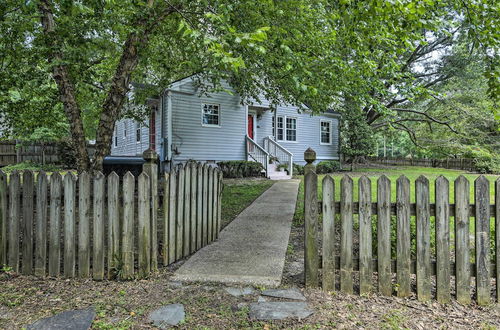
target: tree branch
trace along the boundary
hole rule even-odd
[[[392,109],[398,112],[403,112],[412,113],[426,117],[428,120],[442,125],[447,126],[450,130],[456,134],[458,134],[458,133],[448,122],[442,121],[424,112],[419,111],[411,109],[393,108]]]

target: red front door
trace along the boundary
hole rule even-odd
[[[252,139],[254,139],[254,124],[253,115],[250,115],[249,113],[247,121],[248,128],[247,132],[248,136]]]

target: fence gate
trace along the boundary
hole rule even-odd
[[[494,267],[500,264],[500,178],[494,182],[495,196],[490,197],[490,183],[485,176],[480,176],[474,181],[472,202],[469,181],[462,175],[454,181],[452,190],[446,177],[440,176],[434,181],[434,197],[430,193],[431,184],[426,177],[420,176],[414,183],[414,199],[411,194],[412,183],[405,175],[397,179],[395,192],[387,176],[381,176],[373,187],[370,178],[363,176],[358,180],[356,195],[353,179],[346,175],[340,180],[340,187],[336,187],[333,178],[327,175],[322,180],[322,201],[318,201],[318,178],[313,163],[317,156],[311,148],[304,153],[306,163],[304,183],[305,245],[305,278],[307,287],[319,287],[321,281],[323,290],[351,293],[359,290],[360,295],[376,291],[388,297],[394,293],[401,297],[407,297],[415,290],[419,300],[426,301],[435,296],[439,302],[448,303],[453,295],[460,303],[469,303],[474,295],[479,305],[489,304],[493,299],[491,292],[495,288],[497,302],[500,296],[500,267]],[[322,231],[318,229],[320,212],[322,216]],[[376,189],[376,201],[372,201],[372,189]],[[336,189],[340,189],[340,200],[335,199]],[[475,289],[470,288],[474,277]],[[451,196],[455,202],[450,203]],[[449,195],[454,190],[454,196]]]

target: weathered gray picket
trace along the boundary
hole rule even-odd
[[[59,173],[55,173],[50,176],[50,198],[49,243],[49,259],[48,263],[49,267],[49,276],[56,277],[60,275],[60,254],[61,256],[60,248],[61,226],[61,212],[62,182],[62,178]]]
[[[90,271],[90,255],[91,257],[90,248],[90,221],[91,199],[91,178],[89,174],[83,171],[78,177],[78,210],[79,214],[78,231],[78,272],[80,277],[85,278],[89,277]]]
[[[19,220],[21,216],[21,207],[20,200],[21,196],[20,185],[20,176],[18,172],[14,171],[10,176],[9,189],[9,207],[10,211],[9,215],[8,248],[8,264],[12,269],[13,271],[18,272],[19,270]]]
[[[450,287],[451,278],[450,275],[450,249],[449,208],[449,181],[443,176],[439,176],[435,182],[435,199],[436,207],[435,226],[436,248],[436,292],[437,300],[442,303],[447,303],[451,300]]]
[[[22,219],[22,273],[27,275],[31,275],[33,270],[33,232],[34,210],[34,176],[32,171],[25,171],[23,174],[23,180],[22,197],[23,195],[22,208],[23,212]]]
[[[48,188],[48,182],[46,173],[42,172],[38,173],[36,191],[36,217],[35,240],[35,265],[34,274],[37,276],[44,276],[46,272],[47,252],[47,224]]]
[[[105,189],[105,176],[99,172],[94,176],[93,189],[93,239],[92,262],[92,271],[93,279],[98,280],[103,280],[105,272],[105,252],[104,248],[105,228],[104,224],[105,204],[105,197],[104,193]]]
[[[392,293],[392,286],[391,279],[392,275],[391,266],[391,218],[390,214],[391,194],[391,181],[384,175],[378,179],[377,192],[377,212],[378,216],[377,229],[377,234],[378,278],[378,288],[380,293],[386,296],[390,296]]]
[[[64,275],[67,278],[75,277],[76,261],[75,259],[76,255],[75,247],[76,237],[76,217],[75,213],[76,209],[75,205],[76,195],[76,179],[73,173],[67,173],[64,177],[64,254],[64,263],[63,267]]]
[[[126,279],[131,279],[134,275],[134,214],[135,212],[134,201],[135,183],[134,176],[128,171],[123,178],[123,213],[122,228],[121,263],[122,261],[121,270],[121,278]]]
[[[378,280],[378,292],[389,297],[393,290],[392,275],[396,275],[394,289],[399,297],[409,297],[412,293],[413,275],[416,275],[416,295],[419,300],[427,301],[434,297],[441,303],[450,303],[452,296],[451,283],[455,282],[456,299],[462,303],[470,303],[472,295],[471,277],[475,277],[475,294],[478,305],[488,305],[492,300],[492,279],[496,278],[496,299],[500,297],[499,271],[500,252],[500,178],[495,183],[495,200],[490,204],[490,183],[485,176],[479,176],[474,183],[474,204],[470,204],[470,183],[463,175],[454,181],[454,204],[450,204],[450,182],[441,175],[434,181],[435,189],[434,201],[431,205],[430,181],[422,175],[415,182],[415,204],[410,201],[410,181],[403,175],[396,182],[396,203],[391,203],[391,181],[383,175],[377,180],[377,201],[373,203],[371,193],[372,185],[370,179],[363,176],[357,181],[358,197],[356,202],[353,197],[353,179],[345,175],[340,182],[340,201],[335,201],[335,182],[329,175],[323,178],[322,201],[317,202],[317,177],[314,166],[309,164],[304,178],[305,252],[305,275],[306,285],[312,287],[322,286],[325,291],[336,291],[335,275],[340,274],[340,291],[352,294],[357,287],[361,295],[373,292],[374,273]],[[315,242],[319,233],[316,225],[319,215],[313,211],[316,204],[321,205],[323,222],[321,261],[316,257],[319,249]],[[475,261],[470,260],[470,216],[475,218]],[[340,212],[340,245],[336,244],[335,225],[335,212]],[[491,218],[495,218],[495,248],[491,247]],[[353,223],[358,215],[359,233],[354,241]],[[376,258],[372,249],[372,235],[377,234]],[[395,237],[391,237],[391,220],[393,216],[396,224]],[[455,234],[450,232],[450,218],[454,217]],[[395,256],[391,256],[391,242],[396,246]],[[415,237],[415,245],[412,253],[411,237]],[[491,251],[496,251],[496,257],[492,260]],[[436,234],[431,237],[432,224]],[[371,222],[376,220],[376,232]],[[321,273],[322,283],[316,281]]]
[[[76,276],[98,280],[118,278],[123,279],[144,278],[157,270],[158,260],[165,266],[189,255],[217,238],[220,230],[222,175],[219,170],[208,165],[190,163],[178,166],[164,176],[161,186],[157,181],[158,166],[150,161],[145,167],[145,171],[137,178],[128,172],[121,178],[114,172],[105,177],[100,171],[92,175],[84,172],[77,175],[70,172],[62,177],[58,172],[49,176],[41,171],[36,177],[32,171],[14,172],[8,176],[0,171],[0,260],[15,271],[30,275],[72,278]],[[163,209],[159,210],[159,185],[163,194]]]
[[[329,176],[325,176],[322,183],[323,191],[322,189],[323,194],[322,198],[323,202],[323,244],[322,248],[323,254],[322,265],[323,273],[322,286],[325,291],[332,291],[335,287],[335,211],[335,191],[333,179]]]

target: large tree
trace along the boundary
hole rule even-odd
[[[104,158],[109,152],[115,121],[119,118],[132,81],[159,87],[148,92],[156,93],[169,82],[186,75],[196,74],[203,89],[218,89],[222,78],[227,79],[244,99],[262,94],[275,103],[286,102],[298,105],[306,104],[316,112],[324,111],[327,107],[341,103],[348,97],[357,106],[378,113],[387,113],[386,102],[390,96],[410,95],[421,87],[405,91],[406,81],[416,79],[407,75],[404,59],[425,47],[426,30],[439,37],[450,28],[449,15],[459,15],[471,28],[467,31],[490,49],[496,42],[494,1],[480,0],[463,5],[451,0],[352,1],[304,0],[277,1],[267,0],[195,0],[191,1],[169,0],[79,0],[28,0],[22,3],[15,0],[4,0],[0,6],[0,49],[5,52],[8,64],[1,67],[0,77],[9,91],[0,93],[0,100],[8,100],[0,108],[3,116],[12,118],[14,113],[22,113],[27,119],[31,110],[57,115],[62,108],[77,153],[79,170],[100,169]],[[97,152],[92,162],[87,153],[85,135],[96,136]],[[34,104],[35,86],[39,86],[39,105]],[[395,89],[391,87],[396,81],[405,81]],[[495,79],[495,69],[488,70]],[[18,111],[12,112],[14,102]]]

